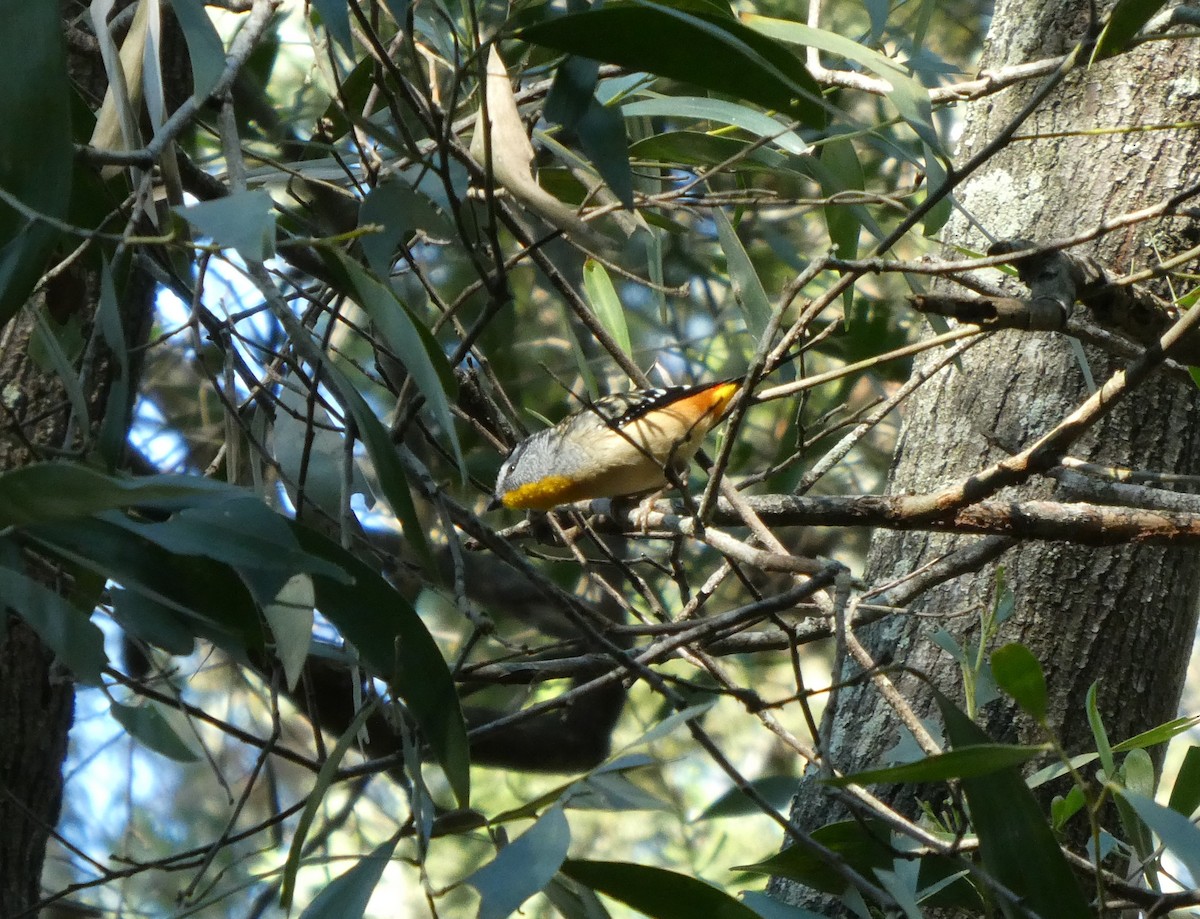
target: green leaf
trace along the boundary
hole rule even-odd
[[[175,555],[125,529],[95,518],[28,526],[24,534],[41,547],[79,565],[105,579],[110,579],[174,611],[194,634],[209,639],[236,656],[262,649],[265,640],[256,605],[239,575],[226,565],[202,557]]]
[[[1153,796],[1156,783],[1153,763],[1148,753],[1142,749],[1133,749],[1125,756],[1121,769],[1121,773],[1124,787],[1131,791],[1146,796]]]
[[[1177,718],[1127,739],[1113,746],[1113,752],[1124,752],[1136,748],[1146,748],[1167,742],[1176,736],[1200,724],[1200,714]]]
[[[1193,878],[1200,878],[1200,829],[1186,817],[1173,809],[1160,805],[1150,798],[1112,784],[1111,789],[1131,806],[1136,813],[1159,838],[1164,846],[1181,862]]]
[[[584,289],[587,300],[593,312],[602,325],[627,356],[632,354],[632,346],[623,306],[620,301],[607,271],[600,263],[588,258],[584,263],[583,274]]]
[[[300,919],[362,919],[370,899],[394,852],[399,836],[393,836],[359,861],[351,868],[324,887],[313,899],[301,915]]]
[[[1155,783],[1154,767],[1148,753],[1142,749],[1133,749],[1126,755],[1118,774],[1119,781],[1128,791],[1153,798]],[[1153,843],[1146,825],[1135,815],[1128,801],[1116,795],[1115,801],[1125,834],[1125,838],[1141,861],[1145,862],[1149,860],[1153,851]]]
[[[116,468],[121,459],[129,431],[131,400],[130,393],[132,385],[129,356],[121,312],[109,262],[106,258],[102,263],[100,277],[100,291],[97,321],[102,339],[109,352],[110,360],[115,368],[107,397],[105,410],[97,440],[97,451],[110,470]]]
[[[427,328],[413,315],[392,290],[371,276],[355,261],[342,256],[341,263],[357,295],[357,299],[382,335],[390,349],[406,368],[449,442],[461,472],[465,478],[466,469],[449,404],[457,389],[453,374],[440,347]]]
[[[697,821],[703,820],[761,814],[763,810],[742,789],[735,787],[728,791],[707,807],[693,819]],[[777,809],[784,809],[796,791],[799,779],[795,776],[784,774],[763,777],[750,782],[750,787]]]
[[[71,119],[71,90],[68,78],[60,12],[57,3],[5,3],[3,25],[0,29],[0,85],[5,87],[0,103],[0,189],[39,214],[54,218],[64,218],[68,211],[74,155]],[[59,231],[38,220],[31,220],[0,200],[0,328],[9,321],[26,300],[44,271]]]
[[[225,51],[220,37],[207,14],[200,0],[170,0],[179,24],[183,31],[193,72],[193,96],[200,99],[207,98],[225,69]]]
[[[963,778],[960,783],[968,802],[973,826],[979,838],[981,856],[985,867],[996,880],[1022,899],[1019,906],[1000,896],[999,904],[1007,916],[1025,916],[1025,907],[1048,919],[1088,919],[1092,912],[1041,810],[1017,768],[1009,767],[982,777]],[[946,726],[946,735],[956,750],[992,743],[986,734],[941,693],[932,690]]]
[[[899,765],[864,771],[851,775],[822,780],[826,784],[836,787],[877,783],[929,782],[983,776],[1016,766],[1044,754],[1047,748],[985,743],[981,743]]]
[[[102,511],[120,508],[152,508],[169,510],[246,497],[248,492],[225,483],[196,476],[174,475],[159,475],[140,478],[106,474],[87,466],[56,462],[34,464],[0,474],[0,527],[23,526],[35,523],[82,518]]]
[[[88,419],[91,415],[72,357],[68,357],[56,333],[56,325],[45,309],[38,309],[33,313],[37,324],[35,337],[31,342],[31,352],[43,370],[54,373],[63,389],[72,411],[78,419]]]
[[[789,49],[730,18],[711,15],[698,15],[641,0],[609,4],[600,9],[557,17],[517,31],[520,39],[584,57],[687,82],[784,112],[815,128],[825,123],[820,89],[799,60]]]
[[[1171,791],[1169,807],[1189,818],[1200,806],[1200,747],[1194,745],[1188,747]]]
[[[874,50],[841,35],[794,21],[776,19],[755,14],[748,14],[742,18],[746,24],[762,33],[786,42],[818,49],[860,64],[891,84],[892,88],[887,96],[901,116],[924,142],[936,150],[942,148],[932,118],[932,106],[928,90],[896,62]]]
[[[726,257],[728,270],[735,297],[742,311],[748,330],[756,342],[760,339],[771,319],[773,310],[761,281],[746,251],[723,210],[718,208],[711,212],[717,230],[719,242]]]
[[[652,743],[668,735],[688,721],[702,717],[718,701],[714,696],[673,713],[652,726],[623,749],[627,750]]]
[[[369,717],[378,706],[375,701],[361,707],[353,720],[337,741],[319,770],[304,807],[298,819],[280,881],[280,904],[285,910],[290,909],[295,891],[295,883],[306,840],[326,795],[346,754],[358,741],[359,733]]]
[[[431,558],[422,523],[417,515],[409,488],[405,471],[388,432],[369,405],[340,368],[330,360],[324,364],[325,372],[337,381],[337,391],[345,401],[343,407],[353,420],[359,436],[371,459],[382,496],[401,523],[404,535],[417,555],[427,561]]]
[[[584,781],[576,784],[563,800],[563,806],[576,810],[600,810],[609,812],[624,811],[663,811],[672,809],[672,805],[642,788],[620,771],[596,771]]]
[[[199,757],[170,724],[153,702],[135,706],[128,706],[113,701],[110,705],[110,713],[136,741],[148,749],[175,761],[186,763],[198,761]]]
[[[362,203],[359,214],[359,225],[379,225],[382,231],[362,237],[361,245],[368,264],[378,277],[387,277],[391,270],[397,248],[402,243],[409,243],[417,230],[424,230],[436,237],[448,237],[454,232],[452,222],[427,196],[403,180],[395,179],[380,184],[369,193]]]
[[[275,651],[283,668],[288,689],[293,690],[297,684],[310,650],[314,617],[315,596],[311,578],[304,574],[295,574],[287,580],[271,600],[263,605],[263,612],[275,640]]]
[[[844,138],[830,138],[822,145],[820,159],[823,169],[820,174],[822,191],[829,199],[846,192],[861,192],[865,186],[865,175],[856,151],[851,141]],[[833,200],[822,208],[831,240],[838,258],[852,259],[857,257],[860,232],[862,225],[859,215],[863,209],[859,206]]]
[[[633,177],[629,162],[629,143],[624,119],[618,109],[603,105],[593,98],[584,115],[575,126],[580,145],[610,189],[626,208],[633,208]]]
[[[957,641],[946,629],[940,627],[929,635],[929,639],[940,648],[948,653],[960,666],[965,668],[971,666],[967,656]]]
[[[1102,767],[1106,775],[1113,777],[1116,773],[1115,761],[1107,733],[1097,706],[1097,699],[1098,681],[1091,684],[1086,697],[1086,708],[1089,724],[1091,728]]]
[[[595,777],[615,774],[642,768],[653,764],[655,760],[643,754],[634,754],[620,757],[596,767],[584,778],[563,783],[537,796],[524,804],[496,815],[490,822],[495,825],[522,819],[531,819],[549,806],[561,802],[564,807],[569,805],[576,796],[583,797],[588,794],[586,785]]]
[[[747,106],[721,99],[692,96],[659,96],[627,102],[620,106],[625,117],[648,116],[663,116],[680,119],[691,118],[735,126],[759,138],[771,138],[771,143],[792,154],[801,155],[809,152],[809,147],[799,135],[771,117]]]
[[[195,645],[195,635],[175,610],[135,590],[112,589],[112,617],[129,635],[174,655],[187,655],[193,652]]]
[[[991,657],[992,675],[1001,688],[1013,698],[1020,707],[1040,723],[1045,723],[1047,708],[1047,692],[1045,678],[1040,663],[1028,648],[1018,643],[1009,643],[994,651]]]
[[[716,919],[758,919],[756,913],[731,895],[696,878],[655,867],[622,862],[567,860],[562,864],[562,872],[571,879],[627,905],[652,919],[696,919],[701,916]]]
[[[353,54],[353,43],[349,17],[348,4],[343,0],[312,0],[312,6],[320,16],[321,21],[329,34],[348,54]]]
[[[565,858],[570,844],[570,827],[561,808],[551,807],[522,835],[502,848],[494,859],[467,877],[463,882],[476,888],[481,896],[478,919],[505,919],[532,896],[542,890],[557,873]]]
[[[595,101],[594,94],[598,80],[599,66],[598,62],[584,58],[569,56],[562,61],[556,69],[551,88],[547,96],[542,115],[548,120],[561,125],[569,131],[574,129]]]
[[[173,209],[202,235],[211,238],[218,247],[235,249],[246,262],[261,262],[274,255],[275,227],[274,204],[269,194],[262,189],[234,193],[226,197]]]
[[[923,143],[924,163],[926,177],[925,186],[927,199],[940,192],[949,177],[945,167],[935,149]],[[947,194],[941,196],[937,203],[931,207],[922,220],[922,231],[926,237],[933,238],[947,222],[952,211],[952,197]]]
[[[1092,63],[1111,57],[1128,49],[1131,40],[1136,34],[1164,5],[1164,0],[1118,0],[1107,20],[1095,45],[1091,59]]]
[[[1052,800],[1051,806],[1052,826],[1056,831],[1060,831],[1069,819],[1081,810],[1086,803],[1086,799],[1081,788],[1073,784],[1065,797],[1057,796]]]
[[[868,819],[861,821],[851,820],[827,824],[810,833],[813,840],[838,855],[849,867],[869,877],[875,869],[891,867],[893,854],[888,844],[890,837],[889,829],[881,821]],[[827,861],[825,856],[798,845],[792,845],[756,864],[736,866],[738,870],[783,877],[799,882],[820,891],[841,893],[847,882]]]
[[[280,582],[270,585],[268,595],[256,597],[260,603],[269,602],[287,575],[299,572],[309,572],[348,581],[344,572],[324,559],[307,554],[299,547],[287,519],[271,510],[259,498],[239,496],[231,500],[181,510],[164,521],[141,522],[116,512],[106,512],[97,516],[109,523],[135,533],[174,554],[207,557],[242,571],[257,570],[282,574]]]
[[[796,906],[785,903],[761,891],[743,891],[742,896],[743,902],[755,912],[762,919],[828,919],[824,915]]]
[[[317,607],[355,648],[365,663],[379,676],[389,682],[394,693],[404,701],[442,768],[461,807],[469,806],[470,788],[469,749],[464,721],[453,679],[438,647],[414,609],[389,583],[354,555],[307,528],[294,524],[294,531],[302,548],[312,555],[325,558],[350,575],[350,583],[317,575],[313,576]]]
[[[750,150],[751,143],[737,138],[700,133],[695,131],[672,131],[646,138],[635,143],[630,148],[631,156],[638,162],[650,162],[674,168],[681,165],[710,166],[715,162],[732,161],[731,171],[748,173],[768,171],[787,174],[793,179],[797,171],[789,167],[790,159],[776,150],[763,147]]]
[[[55,591],[11,568],[0,566],[0,597],[3,605],[13,609],[38,635],[42,641],[71,672],[77,681],[90,685],[101,685],[101,671],[108,664],[102,631],[90,621],[90,613],[76,607]]]

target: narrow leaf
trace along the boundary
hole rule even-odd
[[[1092,59],[1093,63],[1121,53],[1127,49],[1131,40],[1136,34],[1164,5],[1164,0],[1118,0],[1108,18],[1093,50]]]
[[[1001,688],[1013,698],[1020,707],[1040,723],[1045,723],[1047,708],[1047,692],[1045,679],[1040,663],[1028,648],[1018,643],[1011,643],[998,648],[991,656],[992,675]]]
[[[361,919],[376,887],[393,854],[399,837],[395,835],[359,861],[346,872],[334,879],[320,891],[301,915],[300,919]]]
[[[1025,906],[1047,919],[1088,919],[1092,912],[1040,808],[1016,767],[1008,767],[984,777],[963,778],[960,783],[969,804],[973,826],[980,840],[980,850],[984,865],[997,881],[1022,898],[1019,905],[1000,897],[1000,906],[1008,916],[1024,915]],[[991,743],[987,735],[943,695],[935,690],[935,698],[944,720],[948,739],[956,750]]]
[[[56,462],[34,464],[0,474],[0,527],[19,526],[37,523],[86,517],[104,510],[137,507],[169,509],[189,507],[248,495],[246,491],[221,482],[196,476],[162,475],[139,478],[106,474],[88,466]]]
[[[929,782],[983,776],[1019,765],[1045,753],[1047,748],[986,743],[982,743],[895,766],[863,771],[852,775],[823,780],[825,784],[837,787],[878,783]]]
[[[456,390],[453,374],[440,347],[427,328],[417,320],[391,289],[368,274],[356,261],[342,257],[342,264],[354,288],[359,302],[383,336],[389,348],[407,370],[449,443],[461,472],[465,476],[465,463],[456,432],[449,402]]]
[[[1200,807],[1200,748],[1194,745],[1188,747],[1171,791],[1169,806],[1177,812],[1189,817]]]
[[[90,685],[100,685],[102,671],[108,661],[104,648],[103,633],[90,619],[90,614],[76,607],[55,591],[11,568],[0,566],[0,597],[4,606],[11,608],[36,632],[43,642],[70,671],[78,681]]]
[[[226,197],[173,209],[201,234],[210,238],[218,247],[235,249],[247,262],[261,262],[274,255],[275,226],[274,205],[270,195],[265,190],[258,189],[233,193]]]
[[[198,761],[199,757],[174,729],[152,702],[134,707],[112,702],[110,706],[110,713],[135,740],[148,749],[175,761],[185,763]]]
[[[606,269],[598,262],[592,259],[586,259],[583,271],[584,289],[587,300],[598,320],[627,356],[632,355],[632,346],[623,306],[620,301]]]
[[[519,31],[520,39],[574,54],[691,83],[784,112],[811,126],[823,126],[824,116],[820,90],[797,56],[780,44],[728,17],[698,15],[642,0],[625,3],[612,3],[598,9],[553,18]]]
[[[593,98],[582,119],[578,122],[576,129],[581,146],[607,185],[626,208],[632,209],[634,185],[632,172],[629,162],[629,143],[624,120],[619,109],[603,105]]]
[[[1200,724],[1200,715],[1193,715],[1175,719],[1150,729],[1116,744],[1113,748],[1114,752],[1124,752],[1136,748],[1146,748],[1167,742],[1176,736]]]
[[[773,311],[762,283],[746,251],[724,212],[720,208],[713,210],[713,218],[721,247],[726,257],[728,270],[735,297],[742,310],[748,331],[757,342],[770,321]]]
[[[693,819],[697,821],[762,813],[761,807],[741,789],[736,787],[728,791],[707,807]],[[750,787],[773,806],[779,809],[785,808],[796,791],[798,780],[796,776],[784,774],[763,777],[750,782]]]
[[[772,18],[749,13],[742,21],[765,34],[786,42],[821,50],[860,64],[891,84],[892,89],[887,95],[898,112],[922,140],[936,150],[941,147],[932,118],[932,107],[928,90],[897,63],[871,48],[836,33],[814,28],[800,22]]]
[[[569,824],[561,808],[552,807],[518,838],[502,848],[493,860],[467,877],[464,882],[476,888],[481,896],[478,919],[505,919],[531,897],[543,889],[557,873],[565,858],[570,844]]]
[[[203,99],[210,94],[225,68],[225,52],[221,39],[200,0],[171,0],[171,4],[184,35],[193,72],[193,96]]]
[[[1098,682],[1093,682],[1088,691],[1086,698],[1086,708],[1088,720],[1092,731],[1103,770],[1107,776],[1115,776],[1116,768],[1112,748],[1097,705]]]
[[[373,702],[362,707],[338,740],[319,770],[297,824],[281,877],[280,890],[280,904],[285,910],[290,909],[295,891],[295,885],[305,842],[318,813],[323,805],[325,795],[332,783],[339,767],[346,754],[357,741],[360,730],[378,705]]]
[[[25,529],[25,536],[43,548],[77,564],[101,578],[114,580],[129,590],[135,590],[180,615],[193,634],[207,638],[238,657],[263,648],[264,639],[257,608],[240,576],[227,566],[202,557],[175,555],[131,532],[96,518],[44,524]]]
[[[349,16],[348,6],[345,0],[312,0],[312,5],[319,15],[322,22],[329,35],[349,54],[353,53],[353,44]]]
[[[0,190],[16,197],[32,211],[53,218],[66,217],[72,184],[73,153],[70,94],[59,5],[41,2],[11,2],[4,5],[3,27],[0,31],[0,85],[6,87],[0,98]],[[59,232],[39,220],[33,220],[0,200],[0,327],[7,323],[26,300],[45,269]]]
[[[310,650],[314,617],[315,596],[311,578],[304,574],[296,574],[290,577],[270,602],[263,605],[263,612],[275,640],[275,651],[283,668],[289,690],[295,689]]]
[[[388,432],[369,405],[338,366],[331,361],[324,364],[325,372],[338,381],[337,390],[345,401],[343,408],[354,421],[358,433],[371,459],[380,489],[393,514],[400,520],[405,537],[418,556],[428,560],[430,555],[422,524],[416,513],[405,472]]]
[[[374,673],[389,682],[394,693],[404,701],[442,768],[461,806],[469,806],[470,788],[469,750],[464,720],[452,677],[439,648],[413,608],[389,583],[354,555],[307,528],[293,524],[296,535],[305,552],[325,558],[352,577],[349,583],[313,574],[317,607],[355,648]]]
[[[562,865],[563,873],[575,881],[627,905],[652,919],[695,919],[699,917],[718,917],[722,919],[758,919],[757,914],[734,897],[696,878],[655,867],[624,862],[569,860]]]
[[[1193,878],[1200,878],[1200,829],[1186,817],[1171,808],[1160,805],[1150,798],[1116,786],[1110,786],[1115,793],[1128,802],[1137,814],[1159,838],[1164,846],[1181,862]]]
[[[662,96],[626,102],[622,106],[622,112],[627,117],[644,116],[665,116],[675,118],[692,118],[735,126],[759,138],[771,138],[771,143],[790,153],[799,155],[809,152],[809,147],[798,134],[768,115],[743,105],[725,100],[705,97],[687,96]]]
[[[135,590],[113,588],[111,592],[113,618],[129,635],[174,655],[189,655],[195,648],[195,632],[187,626],[176,611]]]
[[[97,443],[97,450],[109,469],[114,469],[120,461],[128,434],[131,401],[130,396],[131,382],[129,357],[123,322],[109,262],[105,258],[101,267],[99,304],[97,322],[103,341],[108,350],[114,369]]]

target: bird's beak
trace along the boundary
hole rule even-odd
[[[485,512],[490,512],[498,509],[503,506],[502,500],[497,496],[493,495],[489,502],[485,508]]]

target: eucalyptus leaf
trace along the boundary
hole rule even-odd
[[[376,888],[393,854],[399,837],[395,835],[361,859],[352,867],[325,886],[314,898],[299,919],[361,919]]]
[[[184,35],[193,72],[193,96],[202,99],[206,98],[214,88],[225,68],[225,51],[220,37],[200,0],[171,0],[171,4]]]
[[[520,39],[573,54],[688,82],[787,113],[813,127],[824,125],[824,112],[820,90],[799,59],[789,49],[729,17],[691,12],[641,0],[606,4],[601,8],[549,19],[518,31]]]
[[[696,96],[657,96],[629,101],[622,104],[622,112],[626,117],[647,116],[662,116],[674,118],[691,118],[735,126],[759,138],[769,138],[773,144],[789,153],[800,155],[809,152],[809,147],[797,133],[770,116],[744,105],[720,99]]]
[[[5,4],[3,26],[0,30],[0,84],[5,87],[0,99],[0,188],[19,199],[30,211],[53,218],[64,218],[68,213],[74,163],[70,86],[59,5],[41,2],[11,2]],[[21,308],[46,268],[49,255],[60,233],[46,222],[32,219],[0,200],[0,328]]]
[[[78,682],[100,686],[102,669],[108,664],[102,631],[90,620],[90,612],[79,609],[57,592],[12,568],[0,566],[0,595],[4,605],[13,610],[36,632],[42,641],[71,672]]]
[[[1126,801],[1151,830],[1158,836],[1162,843],[1184,866],[1193,878],[1200,878],[1200,829],[1186,817],[1173,809],[1161,805],[1148,797],[1118,786],[1110,786],[1114,792]]]
[[[136,741],[148,749],[175,761],[185,763],[198,761],[199,756],[170,724],[154,704],[149,702],[138,706],[128,706],[113,701],[110,705],[110,713]]]
[[[568,822],[560,807],[551,807],[526,831],[499,851],[496,858],[467,877],[463,882],[476,888],[481,896],[478,919],[505,919],[531,897],[542,890],[557,873],[565,858],[570,844],[570,831]]]
[[[226,197],[175,208],[176,212],[202,235],[211,238],[218,247],[235,249],[247,262],[261,262],[274,255],[275,227],[274,204],[269,194],[263,189],[235,192]]]
[[[723,919],[758,919],[757,914],[735,898],[702,880],[661,868],[625,862],[570,860],[563,863],[562,870],[566,876],[596,891],[623,903],[652,919],[695,919],[699,917],[719,917]]]

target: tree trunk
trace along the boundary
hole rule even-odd
[[[66,755],[74,705],[74,687],[70,677],[26,624],[10,614],[0,602],[0,917],[23,915],[42,898],[39,886],[48,838],[58,819],[63,790],[62,766]],[[101,346],[85,353],[85,371],[78,377],[88,408],[89,418],[70,420],[71,407],[60,379],[36,364],[29,349],[35,326],[33,310],[44,308],[40,298],[0,330],[0,472],[60,455],[59,450],[78,450],[82,442],[92,443],[104,416],[115,369]],[[98,305],[98,274],[78,271],[79,262],[50,285],[45,294],[52,302],[51,314],[78,314],[84,321],[83,335],[89,335]],[[125,285],[122,312],[129,344],[138,343],[148,331],[155,286],[140,275]],[[106,81],[98,49],[79,42],[70,48],[70,77],[95,100],[102,97]],[[83,10],[76,0],[63,0],[64,18],[76,21]],[[52,587],[65,587],[52,571],[37,570]],[[177,77],[169,90],[179,97],[182,84]],[[140,351],[132,357],[135,378]]]
[[[1002,565],[1017,606],[994,645],[1017,640],[1030,648],[1045,668],[1051,698],[1049,719],[1071,753],[1094,748],[1084,708],[1088,687],[1099,680],[1099,705],[1111,737],[1119,740],[1174,717],[1195,628],[1200,559],[1194,550],[1144,546],[1096,549],[1061,543],[1027,543],[1010,550],[993,565],[930,591],[909,605],[913,615],[891,617],[857,633],[874,657],[921,671],[952,698],[962,698],[960,668],[929,637],[943,627],[965,648],[979,639],[979,612],[994,602],[996,564]],[[1194,87],[1200,59],[1196,42],[1154,43],[1069,75],[1018,130],[1018,137],[958,189],[958,200],[996,238],[1019,236],[1043,242],[1075,234],[1103,220],[1162,200],[1195,179],[1200,134],[1191,129],[1073,135],[1094,128],[1190,122],[1200,116],[1200,95]],[[922,388],[908,404],[888,483],[890,493],[930,493],[1004,457],[1000,445],[1022,448],[1062,420],[1087,394],[1084,374],[1065,336],[1008,332],[995,335]],[[1200,427],[1195,423],[1196,391],[1191,383],[1160,370],[1077,443],[1072,454],[1108,464],[1179,473],[1200,473]],[[999,0],[988,39],[983,67],[996,68],[1065,53],[1087,30],[1087,4],[1073,0]],[[869,682],[842,691],[831,742],[832,764],[846,773],[881,764],[902,733],[894,713]],[[1185,222],[1177,219],[1116,230],[1077,252],[1095,255],[1118,270],[1140,269],[1165,256],[1194,243],[1180,238]],[[975,539],[917,533],[880,532],[873,537],[865,578],[870,585],[884,585]],[[1036,88],[1028,85],[969,104],[957,163],[963,163],[1012,121]],[[846,815],[817,783],[803,783],[791,818],[807,831]],[[980,723],[998,741],[1037,738],[1032,724],[1001,701],[983,708]],[[957,214],[945,231],[949,243],[984,250],[989,241]],[[922,718],[931,714],[931,701],[918,680],[897,673],[895,683]],[[1121,366],[1121,361],[1088,349],[1088,362],[1098,383]],[[1044,478],[1007,493],[1027,498],[1050,496],[1055,489]],[[912,815],[912,790],[875,789]],[[802,895],[792,884],[776,882],[774,893],[793,901]],[[861,674],[861,666],[850,660],[842,678]]]

